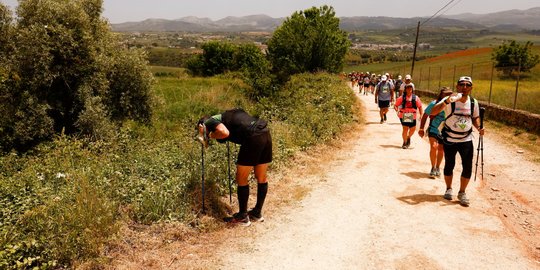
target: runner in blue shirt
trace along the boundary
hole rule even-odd
[[[440,176],[440,165],[444,156],[443,141],[440,129],[441,124],[445,121],[445,113],[446,112],[442,111],[438,114],[434,116],[430,116],[433,106],[445,97],[452,94],[452,90],[447,87],[443,87],[440,90],[439,96],[436,99],[429,103],[421,120],[420,127],[418,133],[420,137],[424,137],[425,133],[425,124],[428,117],[430,118],[428,129],[428,134],[430,145],[430,156],[431,166],[430,177],[434,178]]]

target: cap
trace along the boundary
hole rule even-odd
[[[405,84],[404,87],[405,89],[409,87],[411,87],[414,91],[414,84],[410,83],[409,84]]]
[[[385,74],[388,78],[389,74],[389,73],[385,73]]]
[[[382,75],[381,77],[381,81],[386,81],[387,80],[387,76],[386,75]]]
[[[461,82],[465,81],[466,82],[471,82],[469,83],[473,84],[472,79],[471,77],[467,76],[462,76],[458,79],[458,83]]]
[[[398,79],[401,80],[402,78],[402,76],[400,75],[398,75]]]
[[[412,79],[410,74],[408,74],[405,76],[405,80],[411,80]]]

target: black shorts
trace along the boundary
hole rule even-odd
[[[416,120],[412,120],[414,121],[409,123],[403,122],[403,121],[400,117],[400,121],[402,126],[411,127],[415,127],[416,125]]]
[[[368,83],[364,83],[364,87],[369,87],[371,85]]]
[[[388,100],[379,100],[378,103],[379,108],[389,108],[390,106],[390,101]]]
[[[242,144],[239,151],[237,161],[237,165],[246,166],[254,166],[262,164],[270,163],[272,160],[272,141],[271,136],[269,131],[256,136],[250,137],[244,142]]]
[[[444,141],[443,140],[442,135],[433,133],[431,132],[428,133],[428,137],[430,137],[435,138],[438,142],[439,144],[443,144]]]

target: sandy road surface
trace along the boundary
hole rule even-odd
[[[479,180],[470,183],[468,191],[472,206],[466,208],[459,205],[456,201],[443,200],[444,179],[429,179],[428,174],[430,168],[428,156],[429,148],[428,142],[414,135],[410,149],[401,149],[401,128],[397,116],[391,110],[387,124],[379,124],[378,110],[372,96],[358,96],[365,103],[367,126],[347,150],[340,154],[338,159],[328,164],[318,164],[321,173],[308,179],[316,187],[300,202],[266,213],[267,222],[253,224],[250,228],[231,228],[232,237],[219,246],[212,265],[219,269],[540,269],[540,264],[529,252],[537,247],[527,247],[505,223],[504,219],[494,209],[497,194],[490,194]],[[492,150],[484,155],[487,163],[512,155],[490,140],[489,133],[484,138],[484,146]],[[526,171],[517,178],[538,181],[538,167]],[[497,174],[512,175],[512,167],[498,166]],[[535,208],[539,202],[528,199],[528,204]],[[461,166],[458,159],[455,174],[459,175]],[[454,180],[454,190],[459,189],[459,182]],[[271,195],[268,204],[273,204]]]

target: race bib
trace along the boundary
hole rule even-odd
[[[414,113],[403,113],[403,118],[402,118],[404,123],[412,123],[414,120]]]
[[[384,93],[388,93],[389,91],[389,87],[388,86],[384,86],[382,89],[383,94]]]

